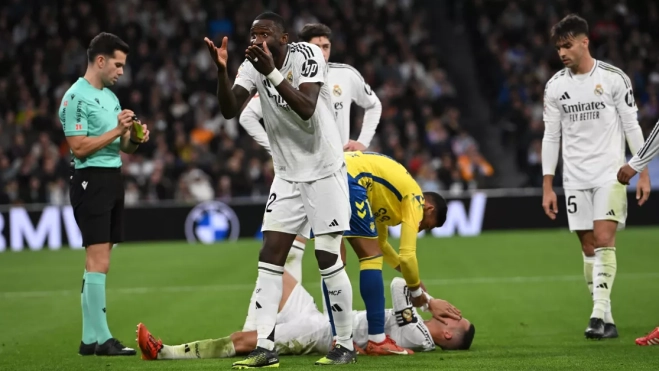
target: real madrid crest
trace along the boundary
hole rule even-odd
[[[292,71],[289,71],[287,75],[287,79],[289,83],[292,83],[293,79],[293,76]]]
[[[342,92],[342,91],[339,85],[334,85],[333,92],[334,95],[338,97],[339,96],[341,96]]]
[[[403,318],[405,322],[412,322],[413,318],[413,314],[411,310],[412,309],[406,308],[402,313],[402,318]]]
[[[594,91],[595,95],[600,96],[604,93],[604,91],[601,85],[602,84],[597,84]]]

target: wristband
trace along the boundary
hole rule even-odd
[[[278,69],[275,68],[271,73],[266,76],[269,81],[276,87],[285,79]]]
[[[138,146],[142,143],[134,141],[131,137],[129,141],[131,142],[129,143],[133,143],[131,144]]]
[[[424,292],[421,288],[417,288],[416,290],[410,292],[411,296],[414,298],[416,298],[422,295]]]

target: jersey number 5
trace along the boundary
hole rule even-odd
[[[268,202],[266,206],[266,211],[267,213],[272,212],[272,209],[270,208],[272,204],[276,199],[277,198],[276,193],[272,193],[268,198]]]
[[[574,199],[577,197],[575,196],[569,196],[567,200],[568,209],[568,213],[572,214],[577,212],[577,205],[574,201]]]

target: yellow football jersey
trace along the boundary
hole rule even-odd
[[[399,266],[408,286],[414,288],[418,286],[420,282],[416,252],[416,242],[419,226],[422,219],[425,200],[420,186],[402,165],[388,156],[376,153],[358,152],[345,152],[347,171],[351,181],[358,183],[366,189],[371,211],[375,220],[380,247],[383,253],[385,261],[391,266],[395,268]],[[396,252],[388,242],[388,226],[393,226],[401,224],[400,254]]]

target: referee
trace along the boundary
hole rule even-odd
[[[117,36],[109,33],[101,33],[92,40],[87,50],[88,64],[84,77],[78,79],[63,96],[59,111],[59,117],[72,154],[74,168],[70,183],[70,200],[86,251],[86,258],[81,297],[82,315],[82,339],[79,349],[79,355],[118,356],[136,355],[136,351],[123,345],[112,336],[107,324],[105,287],[112,245],[123,241],[124,190],[121,169],[120,151],[131,154],[136,151],[140,144],[148,141],[148,130],[142,124],[143,136],[139,136],[133,127],[134,113],[121,108],[118,98],[108,87],[114,85],[123,72],[129,50],[129,46]]]

